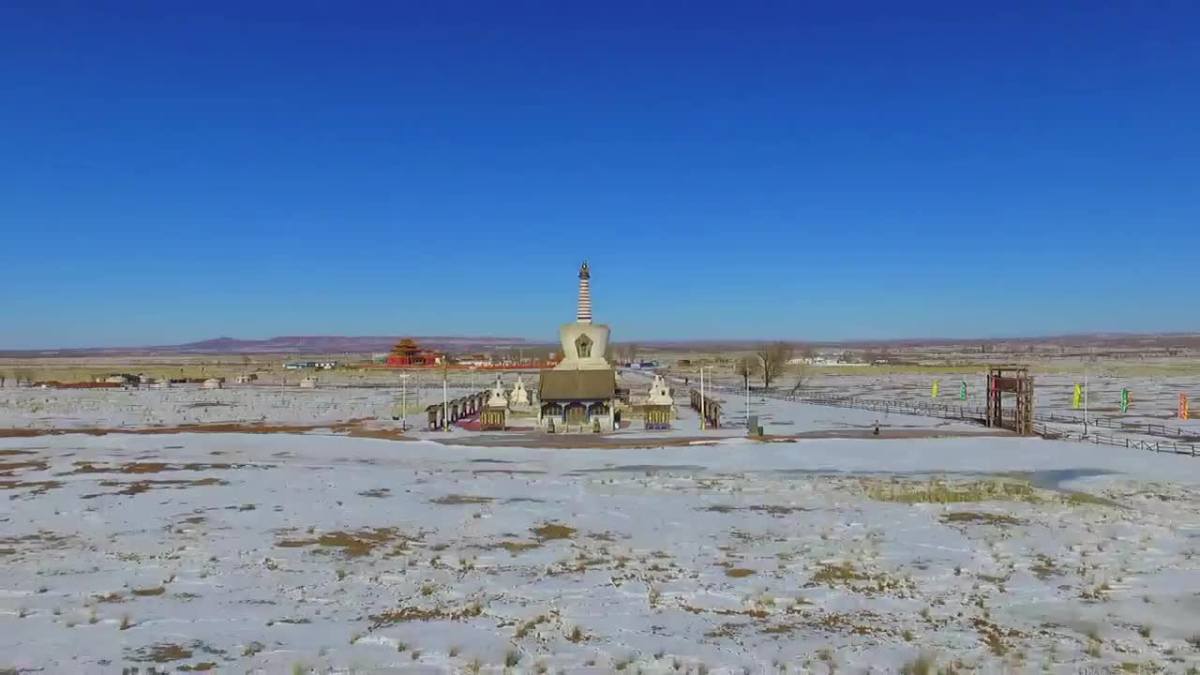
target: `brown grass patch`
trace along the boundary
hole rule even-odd
[[[11,456],[28,455],[37,454],[31,450],[9,449],[0,449],[0,457]]]
[[[293,539],[276,541],[276,547],[295,548],[314,546],[338,549],[347,557],[362,557],[370,554],[377,548],[398,540],[409,541],[396,527],[387,528],[365,528],[354,532],[335,531],[322,534],[313,539]]]
[[[570,539],[575,533],[577,529],[557,523],[547,523],[543,525],[535,528],[530,529],[540,540],[544,541],[560,539]]]
[[[754,570],[746,568],[731,568],[726,570],[725,575],[728,577],[737,578],[741,578],[753,575],[756,573]]]
[[[190,658],[192,654],[191,650],[180,645],[169,643],[157,643],[134,651],[129,660],[137,661],[163,663]]]
[[[61,487],[61,482],[52,480],[48,481],[31,481],[9,480],[0,480],[0,490],[7,490],[30,489],[30,495],[38,495],[45,494],[48,490]]]
[[[476,603],[454,610],[450,610],[438,608],[424,609],[413,607],[407,607],[369,616],[372,622],[371,631],[385,626],[414,621],[428,621],[447,620],[460,621],[476,617],[482,614],[482,606]]]
[[[210,477],[196,480],[145,480],[129,482],[123,482],[112,480],[105,480],[98,482],[101,487],[121,487],[122,489],[115,492],[86,494],[80,498],[89,499],[109,495],[119,495],[134,496],[155,489],[164,488],[181,489],[200,486],[229,485],[228,481]]]
[[[915,590],[915,584],[909,579],[897,577],[884,573],[869,573],[858,570],[849,562],[823,564],[807,585],[824,585],[832,587],[843,587],[855,592],[869,595],[874,594],[896,594],[902,597],[909,595]]]
[[[158,462],[131,462],[111,464],[79,461],[72,463],[75,468],[71,473],[77,474],[98,473],[144,474],[175,471],[193,471],[228,470],[246,468],[270,468],[270,465],[221,463],[190,463],[178,464]]]
[[[431,503],[442,505],[461,505],[484,504],[494,501],[493,497],[451,494],[430,500]]]
[[[1012,526],[1024,524],[1022,520],[1003,514],[997,514],[981,512],[954,512],[943,514],[940,519],[942,523],[949,524],[963,523],[978,524],[984,524],[998,526]]]
[[[141,597],[149,597],[163,595],[165,592],[165,586],[159,586],[157,587],[153,587],[137,589],[132,589],[132,594]]]
[[[497,544],[495,547],[503,549],[514,555],[518,554],[525,551],[541,547],[541,542],[517,541],[504,541]]]
[[[988,480],[950,482],[940,479],[931,479],[927,481],[864,479],[861,482],[869,498],[878,501],[912,504],[923,503],[950,503],[996,501],[1038,501],[1038,493],[1029,481],[997,478]]]
[[[103,595],[95,596],[96,603],[120,603],[125,601],[125,598],[119,593],[114,592]]]
[[[855,581],[865,581],[869,578],[864,574],[857,571],[851,563],[833,563],[825,564],[812,576],[812,582],[817,584],[832,585],[837,585]]]
[[[1021,633],[1014,629],[1005,630],[1001,627],[983,618],[975,617],[970,620],[984,642],[995,655],[1002,656],[1008,652],[1008,646],[1003,638],[1021,638]]]
[[[766,513],[773,516],[781,516],[810,511],[814,509],[806,507],[775,505],[755,505],[740,507],[719,504],[698,508],[697,510],[720,513],[730,513],[736,511],[745,511]]]
[[[26,461],[6,462],[0,462],[0,473],[6,473],[21,470],[29,469],[38,470],[45,470],[49,467],[45,461],[35,460],[30,460]]]
[[[1036,562],[1030,566],[1030,571],[1040,579],[1044,580],[1054,575],[1060,573],[1053,560],[1048,556],[1044,554],[1038,554]]]

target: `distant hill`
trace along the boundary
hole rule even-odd
[[[422,346],[455,354],[490,351],[504,348],[557,350],[557,343],[502,336],[282,336],[256,340],[221,337],[178,345],[96,348],[16,350],[0,350],[0,357],[27,358],[79,357],[84,356],[277,355],[312,355],[367,354],[387,352],[403,337],[411,337]],[[977,349],[985,345],[990,353],[1025,352],[1035,347],[1090,349],[1173,349],[1200,350],[1200,333],[1129,334],[1121,333],[1092,333],[1068,335],[993,338],[910,338],[873,340],[817,341],[789,340],[792,344],[824,349],[895,350],[962,348]],[[635,343],[643,349],[682,351],[735,351],[752,349],[769,340],[697,340],[655,340],[618,342],[613,346]]]
[[[223,337],[176,345],[27,350],[0,350],[0,356],[21,357],[160,355],[165,356],[175,355],[282,354],[362,354],[388,352],[402,337],[411,337],[424,347],[455,352],[490,349],[500,347],[533,347],[539,344],[522,338],[495,336],[465,337],[460,336],[281,336],[258,340]]]

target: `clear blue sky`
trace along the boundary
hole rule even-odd
[[[576,265],[591,260],[597,318],[613,325],[615,339],[760,337],[818,339],[1200,329],[1200,4],[1193,2],[975,3],[543,2],[10,2],[0,7],[0,348],[157,344],[227,335],[256,338],[284,334],[506,334],[553,340],[557,324],[573,317]]]

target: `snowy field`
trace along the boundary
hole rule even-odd
[[[1078,444],[1011,438],[816,440],[764,444],[728,437],[713,445],[635,450],[550,450],[473,447],[316,435],[205,434],[62,436],[0,439],[0,562],[0,669],[112,673],[122,668],[275,672],[390,669],[430,672],[780,672],[895,672],[921,655],[960,671],[1070,672],[1145,668],[1182,673],[1200,661],[1200,460]],[[798,428],[806,415],[834,414],[816,409],[787,417]]]
[[[0,390],[0,428],[43,429],[98,428],[105,429],[236,423],[295,424],[299,425],[326,424],[371,418],[389,418],[402,399],[401,387],[343,387],[320,386],[315,389],[254,385],[232,385],[223,389],[206,390],[196,385],[178,385],[170,388],[90,389],[51,389],[7,387]],[[405,392],[410,413],[442,399],[442,387],[427,386],[422,390],[414,388]],[[461,384],[448,390],[450,398],[467,394],[469,389]],[[414,414],[413,419],[423,419],[423,414]],[[481,378],[479,388],[485,386]]]

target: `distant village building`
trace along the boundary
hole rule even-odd
[[[131,374],[119,374],[111,374],[95,378],[95,381],[107,384],[128,385],[136,385],[140,383],[139,376]]]
[[[610,329],[607,325],[593,324],[590,289],[590,271],[586,261],[579,270],[579,288],[576,322],[563,325],[560,329],[560,342],[564,357],[553,369],[543,370],[540,375],[538,393],[539,403],[539,423],[548,429],[587,430],[611,430],[615,429],[616,382],[615,371],[606,358]]]
[[[252,373],[250,374],[244,374],[240,375],[235,378],[235,383],[240,384],[248,384],[257,381],[258,377],[257,374]]]
[[[221,389],[223,386],[223,380],[218,378],[207,378],[202,384],[202,388],[207,389]]]
[[[309,361],[300,361],[286,362],[283,367],[288,370],[301,370],[305,369],[328,370],[332,370],[338,366],[338,362],[331,360],[313,360]]]
[[[299,383],[299,387],[302,388],[311,389],[316,388],[317,384],[317,378],[313,377],[304,377]]]

